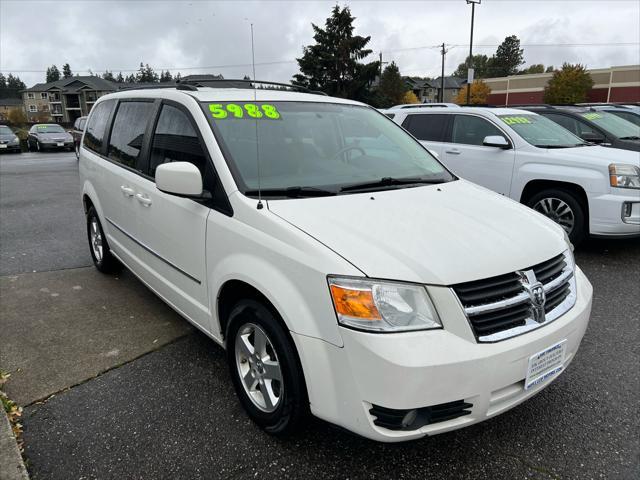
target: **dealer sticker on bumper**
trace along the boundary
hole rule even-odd
[[[543,383],[559,374],[564,368],[564,364],[567,340],[566,339],[549,347],[544,350],[533,355],[529,358],[526,378],[524,388],[527,390]]]

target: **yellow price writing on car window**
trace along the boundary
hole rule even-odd
[[[269,104],[264,104],[246,103],[242,104],[234,103],[217,103],[213,104],[209,104],[209,110],[212,117],[218,120],[230,118],[268,119],[277,119],[281,118],[280,113],[275,105]]]
[[[586,113],[582,115],[585,118],[589,120],[595,120],[603,117],[602,116],[602,115],[598,113]]]
[[[501,117],[502,121],[507,124],[509,125],[518,124],[528,124],[532,123],[530,119],[526,117],[518,116],[514,116],[512,117]]]

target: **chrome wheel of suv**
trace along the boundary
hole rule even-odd
[[[575,214],[569,205],[559,198],[543,198],[533,205],[533,209],[541,213],[549,218],[563,227],[569,236],[573,231],[575,223]]]
[[[235,340],[235,355],[237,369],[245,391],[255,406],[265,413],[276,411],[284,392],[281,370],[277,355],[271,341],[265,331],[257,325],[252,323],[246,323],[239,328]]]
[[[90,223],[90,242],[93,253],[97,261],[101,262],[103,256],[103,252],[102,237],[98,223],[97,218],[94,217]]]

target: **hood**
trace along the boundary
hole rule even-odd
[[[369,277],[443,285],[448,285],[490,277],[526,268],[551,258],[567,248],[562,229],[545,217],[518,203],[471,183],[460,180],[443,184],[368,193],[315,198],[267,201],[269,210],[321,242],[351,263]]]
[[[579,147],[556,149],[548,149],[547,151],[550,156],[559,156],[565,158],[572,158],[578,161],[594,165],[603,165],[607,168],[610,163],[620,163],[631,164],[636,166],[640,166],[640,155],[636,152],[615,148],[596,146],[587,146],[583,147]]]
[[[51,140],[58,139],[67,139],[71,137],[71,135],[67,132],[57,132],[53,133],[45,132],[47,133],[38,132],[38,138]]]

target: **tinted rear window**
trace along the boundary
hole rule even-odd
[[[134,169],[139,169],[138,160],[142,149],[144,138],[144,134],[149,120],[154,110],[154,104],[151,102],[128,101],[120,103],[114,121],[109,144],[108,156],[114,161]]]
[[[403,123],[403,127],[416,137],[417,139],[427,141],[443,141],[444,130],[447,119],[447,115],[432,114],[414,114],[408,116]]]
[[[112,111],[115,101],[113,100],[107,100],[95,106],[88,123],[86,133],[84,139],[84,146],[96,152],[100,152],[102,148],[104,135],[110,115]]]

